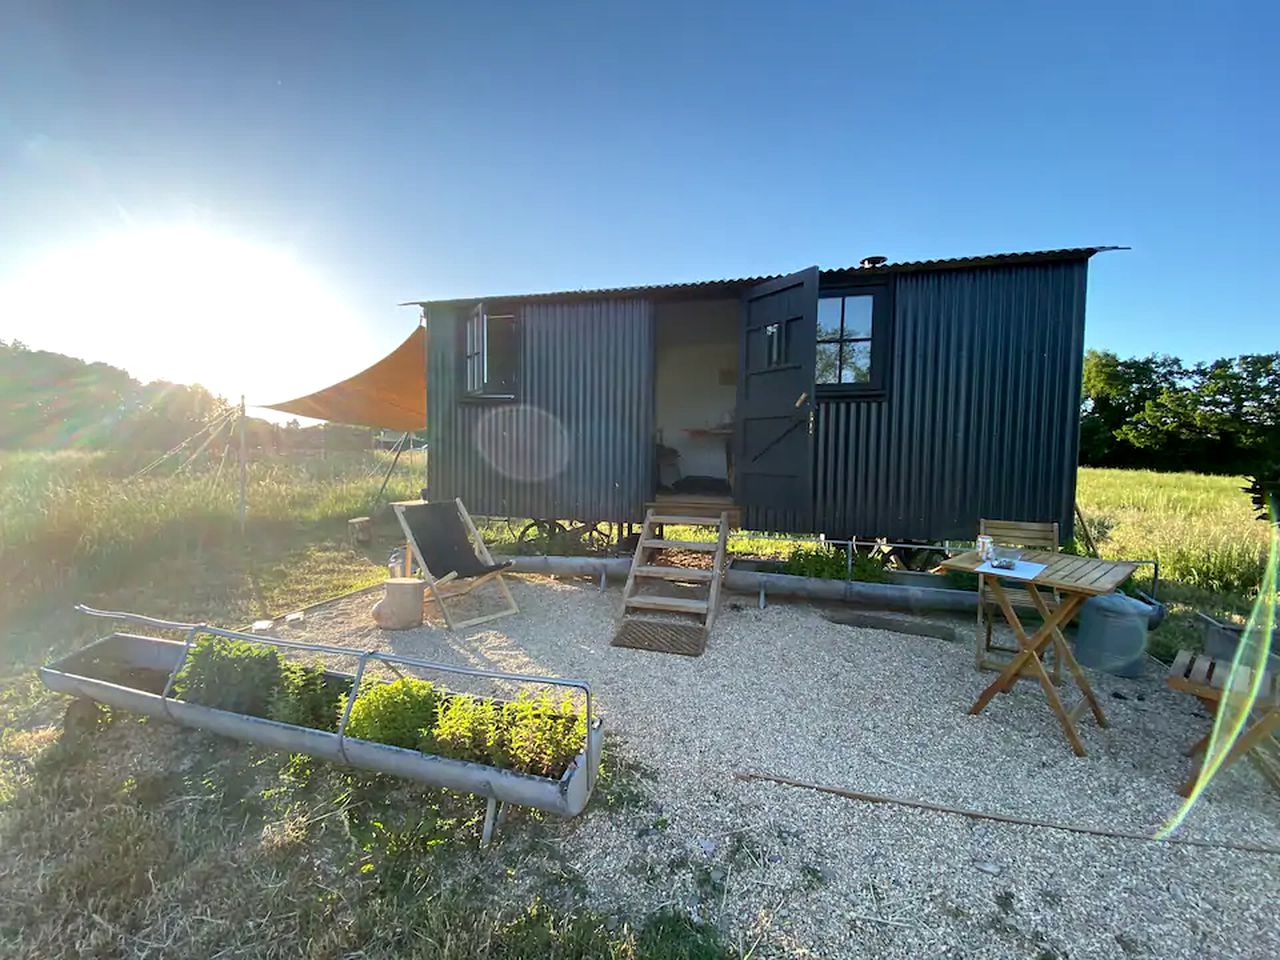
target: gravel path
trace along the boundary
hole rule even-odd
[[[1080,723],[1088,757],[1074,758],[1038,687],[1024,682],[975,718],[966,711],[986,680],[974,673],[971,645],[833,624],[812,606],[774,604],[760,612],[751,600],[728,595],[704,656],[694,659],[609,647],[620,604],[620,591],[533,577],[511,577],[521,614],[453,634],[434,627],[390,633],[371,626],[368,594],[313,611],[294,636],[517,672],[589,679],[608,730],[621,737],[623,756],[652,772],[638,801],[612,810],[596,804],[582,818],[554,825],[532,854],[520,847],[520,818],[514,817],[494,855],[540,861],[587,903],[639,913],[672,904],[718,924],[751,956],[953,958],[1280,957],[1280,857],[1102,838],[866,803],[776,784],[736,780],[734,770],[754,770],[863,791],[1103,828],[1151,832],[1175,809],[1188,762],[1180,751],[1208,728],[1195,701],[1167,690],[1159,673],[1139,682],[1092,675],[1112,727]],[[1280,798],[1243,762],[1219,779],[1190,816],[1180,836],[1280,846]]]

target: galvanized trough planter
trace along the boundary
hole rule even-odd
[[[81,613],[160,629],[186,631],[185,642],[116,631],[39,670],[42,681],[53,690],[144,715],[295,753],[300,753],[487,798],[487,810],[481,843],[488,844],[502,803],[528,806],[567,818],[583,812],[595,784],[603,742],[602,721],[594,715],[591,690],[587,681],[512,674],[450,665],[378,651],[367,651],[260,636],[205,625],[167,621],[130,613],[97,610],[80,606]],[[585,695],[587,736],[585,747],[558,780],[517,772],[478,763],[433,755],[347,736],[345,730],[356,691],[369,662],[381,662],[397,673],[404,667],[510,682],[554,685],[579,690]],[[196,637],[204,633],[292,650],[359,658],[355,674],[326,671],[328,676],[350,683],[352,694],[335,733],[186,702],[171,696],[174,682]]]

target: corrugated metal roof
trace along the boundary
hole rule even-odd
[[[871,267],[858,265],[821,270],[822,281],[837,281],[855,276],[958,269],[987,266],[1080,259],[1086,259],[1100,252],[1129,249],[1128,247],[1100,245],[1037,251],[999,253],[956,258],[893,262]],[[742,288],[774,279],[784,274],[623,287],[569,290],[425,301],[407,301],[400,306],[427,306],[435,304],[466,303],[482,300],[526,301],[632,297],[639,295],[670,297],[688,294],[705,295],[720,292],[736,292]]]

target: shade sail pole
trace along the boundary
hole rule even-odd
[[[239,480],[239,518],[240,534],[244,535],[246,528],[247,506],[246,497],[247,475],[246,442],[246,410],[244,394],[240,401],[239,434],[239,457],[240,461]]]
[[[382,480],[382,484],[375,500],[375,508],[380,503],[390,477],[396,466],[410,435],[408,432],[405,432],[400,439],[395,448],[395,455]]]

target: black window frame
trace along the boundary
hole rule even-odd
[[[460,379],[463,400],[513,401],[517,399],[521,343],[518,311],[514,305],[481,302],[475,305],[469,315],[464,318],[459,333]],[[510,366],[508,381],[509,389],[496,388],[490,373],[492,358],[489,324],[491,320],[510,321],[512,341],[508,362]]]
[[[815,382],[815,396],[819,399],[854,399],[877,400],[884,398],[887,390],[893,311],[893,289],[890,280],[881,279],[822,288],[819,293],[819,300],[859,296],[872,296],[872,318],[870,376],[867,382],[827,384]],[[842,325],[840,341],[862,340],[867,338],[844,338]],[[819,338],[818,343],[835,342]]]

